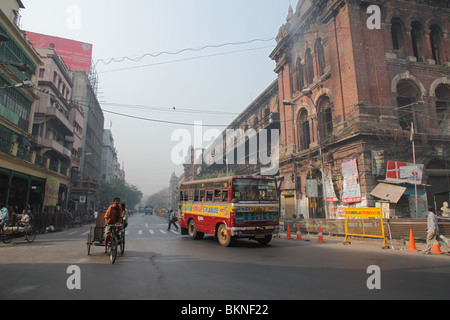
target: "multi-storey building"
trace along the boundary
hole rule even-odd
[[[70,170],[72,163],[72,155],[74,139],[74,123],[70,117],[73,106],[70,101],[71,97],[73,84],[68,70],[63,61],[55,52],[53,49],[39,48],[35,48],[40,55],[43,64],[39,67],[39,89],[37,93],[39,97],[36,106],[34,117],[33,133],[40,147],[40,155],[51,159],[54,163],[58,163],[62,167],[64,171]]]
[[[99,195],[99,185],[102,180],[102,157],[103,137],[104,115],[96,95],[95,88],[91,81],[90,74],[80,71],[72,71],[73,87],[73,100],[75,104],[82,106],[84,115],[82,146],[79,151],[80,161],[80,167],[77,176],[72,185],[71,196],[74,200],[78,199],[86,210],[94,210],[98,207]]]
[[[125,181],[125,173],[120,164],[118,158],[118,154],[116,149],[114,145],[114,140],[111,129],[105,129],[103,132],[103,138],[102,161],[102,182],[108,182],[112,179],[119,179]]]
[[[0,9],[0,201],[10,208],[18,206],[19,210],[30,206],[37,219],[44,206],[53,206],[64,202],[69,180],[67,167],[53,158],[41,154],[37,141],[32,134],[34,115],[39,100],[35,89],[38,84],[38,73],[42,63],[39,56],[17,25],[20,15],[19,10],[25,8],[20,0],[7,0],[1,2]]]
[[[280,123],[279,118],[278,81],[275,80],[249,105],[245,109],[242,113],[237,116],[212,144],[202,151],[202,157],[197,153],[194,160],[195,149],[191,148],[190,154],[188,156],[189,163],[184,164],[185,169],[184,176],[187,181],[202,177],[214,177],[229,174],[260,174],[269,170],[271,175],[277,175],[278,171],[278,148],[271,148],[277,141],[272,144],[272,137],[279,138]],[[260,156],[267,157],[264,162]],[[276,135],[272,135],[272,130],[276,131]]]
[[[295,11],[290,7],[286,23],[279,30],[276,47],[270,56],[276,63],[279,85],[280,117],[280,174],[284,177],[282,187],[282,214],[286,217],[302,215],[306,218],[338,218],[346,207],[382,206],[387,214],[398,217],[424,217],[427,204],[440,208],[443,201],[449,200],[450,182],[450,137],[448,117],[450,113],[450,41],[448,34],[450,27],[450,5],[448,1],[404,0],[385,1],[333,0],[299,0]]]

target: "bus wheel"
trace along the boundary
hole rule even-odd
[[[224,224],[220,224],[217,230],[217,238],[220,245],[227,247],[231,244],[232,238],[232,237],[228,232],[226,229],[226,227]]]
[[[204,235],[204,233],[202,232],[198,232],[196,228],[195,222],[194,220],[190,220],[188,226],[188,233],[190,238],[194,240],[202,239]]]

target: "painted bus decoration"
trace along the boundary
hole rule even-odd
[[[246,238],[256,240],[263,246],[271,241],[273,233],[278,232],[279,218],[279,203],[275,178],[263,176],[234,176],[230,177],[186,182],[180,185],[178,221],[180,225],[182,235],[187,235],[194,240],[203,238],[204,234],[213,234],[222,246],[229,246],[235,238]]]

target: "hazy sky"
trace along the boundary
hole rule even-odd
[[[104,111],[106,129],[111,127],[120,162],[124,164],[127,182],[137,186],[146,196],[167,187],[172,173],[182,174],[183,167],[172,162],[171,151],[178,143],[171,141],[172,132],[181,128],[193,131],[194,121],[201,121],[206,125],[227,125],[259,95],[277,77],[274,72],[275,64],[269,57],[276,44],[274,38],[286,19],[290,0],[132,0],[128,1],[108,0],[22,0],[25,7],[21,12],[21,28],[25,30],[93,44],[93,57],[99,77],[99,89],[98,98]],[[173,124],[130,118],[110,112],[148,119],[186,123],[187,125]],[[297,1],[291,0],[294,9]],[[123,57],[140,60],[132,61]]]

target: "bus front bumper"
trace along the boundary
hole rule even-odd
[[[228,232],[229,232],[231,236],[244,237],[254,237],[272,235],[273,233],[277,233],[279,231],[279,227],[277,226],[254,226],[250,227],[234,227],[228,228]]]

